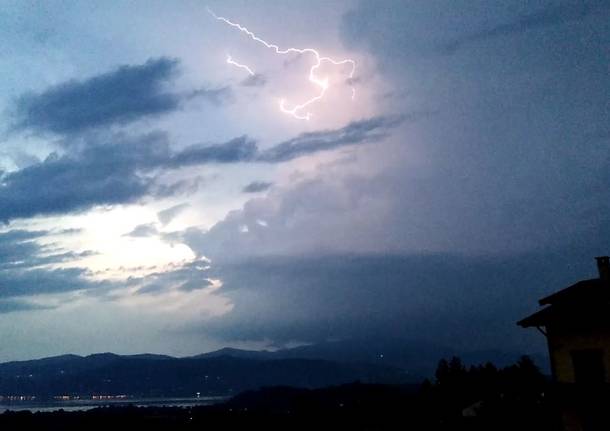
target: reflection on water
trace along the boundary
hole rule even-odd
[[[219,396],[212,397],[178,398],[132,398],[117,400],[95,400],[87,399],[59,401],[38,402],[30,401],[14,401],[6,403],[0,403],[0,414],[8,410],[15,411],[31,410],[33,412],[43,412],[56,411],[61,409],[65,411],[80,411],[87,410],[99,407],[113,406],[162,407],[188,407],[205,405],[209,405],[225,401],[229,397]]]

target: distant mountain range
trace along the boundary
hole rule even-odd
[[[370,364],[346,364],[323,360],[297,359],[260,360],[228,356],[180,358],[150,355],[121,356],[109,353],[84,356],[67,355],[37,360],[5,363],[0,365],[0,395],[33,395],[39,398],[49,398],[62,395],[81,396],[122,394],[138,397],[164,397],[206,395],[232,395],[247,390],[270,386],[286,386],[315,388],[355,381],[384,383],[406,382],[406,375],[402,370]]]
[[[491,362],[498,366],[506,366],[517,361],[522,353],[493,350],[483,350],[460,352],[455,349],[434,344],[424,340],[412,340],[381,337],[375,338],[360,338],[306,345],[298,347],[273,351],[257,351],[226,348],[195,356],[199,358],[211,358],[221,356],[229,356],[237,358],[265,360],[290,359],[317,359],[345,363],[365,363],[388,367],[399,368],[405,371],[412,382],[421,382],[424,378],[432,376],[440,359],[458,355],[467,364],[481,364],[487,362]],[[535,362],[544,369],[547,359],[539,355],[532,355]]]
[[[432,375],[440,358],[450,356],[453,352],[428,343],[380,338],[373,340],[352,340],[324,343],[274,351],[253,351],[227,348],[191,357],[181,358],[155,354],[119,355],[108,353],[94,354],[89,356],[65,355],[35,360],[0,363],[0,395],[33,395],[43,399],[63,395],[82,396],[123,394],[136,397],[161,397],[207,395],[230,395],[267,386],[285,386],[316,388],[359,381],[366,383],[416,383]],[[475,353],[461,356],[468,363],[491,361],[501,366],[515,361],[519,355],[509,355],[496,352]]]

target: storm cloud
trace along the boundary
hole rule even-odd
[[[89,128],[117,124],[125,124],[146,117],[160,115],[178,109],[181,99],[180,95],[169,92],[164,86],[177,74],[178,60],[163,57],[156,59],[151,59],[141,65],[130,65],[122,66],[112,71],[83,80],[72,80],[47,89],[41,92],[24,94],[16,100],[14,111],[15,122],[11,128],[18,130],[30,130],[34,132],[64,134],[79,132]]]
[[[610,11],[610,6],[605,0],[584,0],[586,1],[568,2],[562,3],[545,7],[538,11],[524,14],[509,22],[468,34],[457,38],[442,45],[441,49],[451,53],[469,44],[505,36],[523,33],[527,31],[552,26],[564,24],[585,19],[590,14]]]
[[[5,312],[2,336],[10,338],[2,357],[41,356],[73,348],[94,350],[151,350],[190,355],[226,344],[262,346],[386,335],[402,339],[422,336],[457,348],[544,350],[544,338],[519,328],[514,322],[536,309],[536,300],[575,281],[595,276],[594,256],[609,254],[610,210],[608,11],[607,2],[558,0],[491,2],[485,0],[416,2],[386,0],[267,8],[243,3],[225,10],[274,44],[316,47],[322,55],[357,60],[356,74],[346,82],[343,68],[326,65],[318,70],[331,86],[324,98],[311,105],[312,121],[302,122],[278,112],[276,95],[295,101],[315,90],[305,82],[310,55],[278,56],[228,26],[200,25],[206,8],[155,3],[143,8],[137,3],[92,10],[64,8],[42,12],[10,5],[8,17],[22,17],[28,28],[0,26],[6,53],[2,86],[13,132],[3,144],[0,179],[0,220],[30,229],[0,233],[0,313]],[[227,48],[264,75],[251,77],[225,63]],[[41,21],[58,31],[44,44],[23,43]],[[82,32],[82,20],[105,27],[112,39]],[[48,226],[84,229],[64,238],[47,230]],[[119,204],[131,204],[81,216],[76,213]],[[67,75],[76,79],[46,89],[43,82],[60,82]],[[23,338],[10,328],[15,320],[25,329]],[[55,345],[54,328],[70,343]],[[88,259],[96,251],[77,248],[84,243],[104,254]],[[48,337],[54,345],[30,349]],[[58,305],[52,312],[37,311],[34,307]],[[158,33],[159,21],[167,25],[167,32]],[[349,101],[349,83],[357,90]],[[60,306],[75,296],[74,306]],[[89,325],[75,325],[85,315]],[[112,281],[93,283],[107,275]]]
[[[608,157],[607,106],[609,84],[607,72],[606,16],[587,12],[590,7],[564,6],[519,14],[485,2],[476,3],[473,14],[464,16],[455,2],[429,3],[387,2],[383,6],[363,1],[343,19],[344,41],[353,49],[363,49],[378,61],[382,75],[395,85],[388,107],[398,114],[428,107],[434,113],[384,136],[382,152],[374,146],[359,147],[354,164],[334,165],[253,199],[207,230],[191,228],[181,233],[182,239],[193,250],[212,259],[212,272],[223,281],[223,293],[232,299],[234,311],[201,328],[227,338],[317,341],[359,335],[415,336],[422,332],[441,342],[472,348],[490,348],[502,337],[504,347],[528,348],[536,343],[514,323],[533,309],[538,298],[581,279],[596,276],[593,256],[607,254],[610,214],[607,192],[610,161]],[[326,148],[328,135],[303,134],[271,149],[261,159],[274,160],[295,157],[302,148]],[[454,56],[439,56],[438,47],[449,41],[459,41],[456,51]],[[361,124],[333,137],[338,142],[367,128]],[[383,168],[355,170],[366,162],[374,161]],[[485,19],[490,30],[476,31]],[[451,12],[439,14],[444,5]]]
[[[255,258],[222,265],[211,272],[223,280],[222,293],[236,305],[232,312],[205,324],[199,329],[230,340],[272,339],[281,344],[296,340],[319,342],[329,339],[364,338],[376,336],[418,338],[423,332],[437,343],[455,346],[464,350],[474,350],[493,345],[498,336],[502,337],[504,349],[528,349],[537,335],[516,330],[516,321],[535,307],[535,301],[527,302],[522,299],[543,297],[557,286],[566,285],[579,277],[594,276],[595,265],[592,259],[582,261],[574,268],[574,259],[581,258],[571,253],[564,255],[554,254],[535,254],[507,257],[468,257],[444,254],[382,255],[333,254],[320,256],[271,256]]]
[[[84,145],[82,151],[60,156],[54,153],[41,162],[0,177],[0,198],[5,204],[0,209],[0,220],[7,222],[12,219],[48,214],[59,214],[84,210],[96,205],[108,205],[132,202],[144,196],[158,192],[165,195],[181,192],[185,188],[179,183],[176,188],[157,184],[154,171],[172,169],[209,163],[232,163],[249,160],[256,149],[256,145],[245,138],[237,138],[226,143],[211,146],[199,145],[192,146],[182,151],[172,152],[166,134],[157,132],[137,137],[117,135],[94,140]]]

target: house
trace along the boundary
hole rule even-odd
[[[547,338],[552,373],[555,383],[610,383],[610,256],[596,257],[599,274],[599,278],[580,281],[568,287],[540,300],[539,304],[546,307],[518,322],[523,328],[534,327],[540,330]]]

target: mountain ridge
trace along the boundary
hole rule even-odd
[[[227,355],[207,358],[188,357],[159,359],[155,356],[94,354],[84,357],[73,355],[65,355],[48,360],[44,359],[0,364],[0,396],[34,396],[40,399],[48,399],[59,396],[78,397],[91,397],[95,395],[102,395],[164,398],[180,396],[193,397],[200,394],[205,396],[230,395],[267,386],[287,386],[307,388],[315,388],[358,381],[381,383],[400,383],[408,381],[406,374],[400,369],[368,364],[346,364],[332,361],[294,358],[273,360],[238,358]]]

